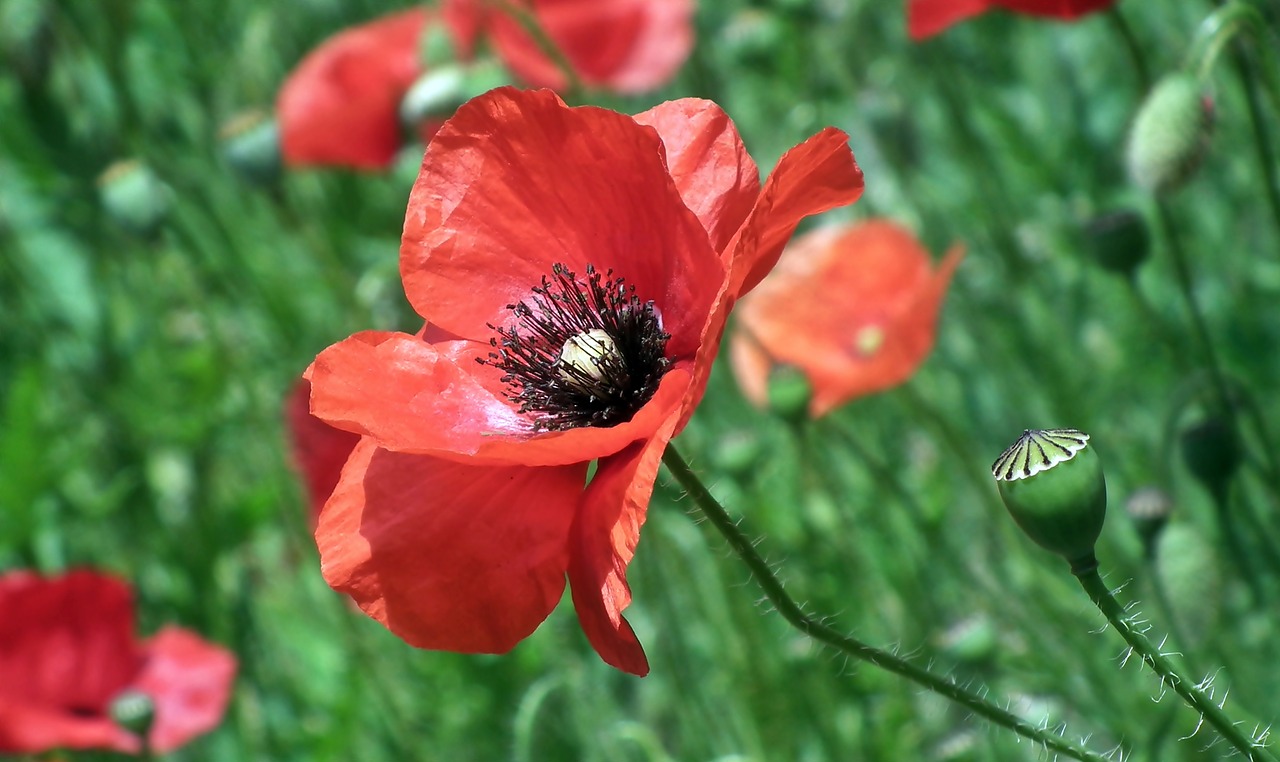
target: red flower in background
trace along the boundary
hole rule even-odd
[[[286,165],[334,165],[365,169],[379,169],[390,165],[402,143],[399,107],[403,95],[423,71],[419,41],[431,18],[424,9],[419,8],[385,16],[369,23],[344,30],[315,48],[289,75],[278,94],[277,111],[280,126],[282,155]],[[428,139],[433,129],[427,127],[423,139]]]
[[[852,225],[821,228],[798,238],[784,251],[774,271],[738,307],[736,329],[730,341],[730,361],[743,393],[756,405],[765,406],[770,373],[778,364],[800,368],[812,385],[810,416],[817,418],[851,399],[895,386],[911,376],[933,348],[937,318],[951,277],[963,254],[959,246],[952,249],[935,272],[929,256],[909,232],[889,221],[869,221]]]
[[[84,569],[49,579],[22,570],[0,576],[0,753],[36,753],[56,748],[98,748],[137,753],[142,747],[139,739],[110,719],[111,702],[129,690],[144,694],[152,701],[154,717],[149,736],[150,749],[165,754],[217,726],[226,708],[237,663],[230,653],[181,628],[167,627],[145,642],[136,641],[132,595],[126,583]]]
[[[333,427],[310,414],[311,384],[303,378],[296,384],[286,400],[285,414],[290,440],[292,461],[304,480],[304,488],[310,508],[309,516],[313,527],[318,519],[321,510],[336,486],[342,468],[361,436]]]
[[[908,28],[911,38],[918,40],[940,33],[951,26],[972,16],[997,8],[1030,15],[1070,20],[1110,7],[1117,0],[908,0]]]
[[[445,0],[444,15],[457,18],[459,27],[469,22],[487,31],[501,60],[529,85],[562,89],[568,84],[565,74],[543,51],[521,23],[518,13],[524,10],[558,48],[585,85],[626,93],[642,92],[656,88],[671,79],[690,54],[693,44],[693,0]]]
[[[592,107],[568,108],[553,92],[499,88],[465,104],[430,143],[410,199],[400,252],[406,296],[431,328],[416,336],[383,332],[360,333],[322,352],[309,370],[312,413],[331,424],[363,435],[320,519],[316,535],[326,581],[403,639],[418,647],[467,652],[505,652],[536,629],[560,600],[568,576],[576,612],[588,639],[606,662],[636,675],[648,672],[646,656],[622,613],[632,598],[624,574],[635,550],[660,460],[668,440],[682,429],[702,396],[730,306],[769,271],[800,218],[856,200],[863,181],[842,131],[828,128],[785,154],[761,190],[757,170],[728,117],[712,102],[690,99],[669,102],[634,117]],[[599,467],[588,485],[585,476],[592,460]]]

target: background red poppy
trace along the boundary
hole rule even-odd
[[[1030,15],[1070,20],[1111,6],[1117,0],[908,0],[908,29],[912,38],[918,40],[937,34],[965,19],[992,9],[1002,9]]]

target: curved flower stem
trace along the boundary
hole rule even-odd
[[[756,549],[754,544],[701,482],[678,452],[674,445],[668,445],[662,460],[671,473],[692,498],[701,512],[726,540],[734,552],[748,567],[768,599],[787,622],[807,636],[843,653],[904,677],[963,706],[976,714],[1067,757],[1088,762],[1104,762],[1107,757],[1076,745],[1049,731],[1035,726],[957,684],[885,651],[873,647],[840,632],[804,613],[799,605],[785,590],[782,583]]]
[[[532,38],[540,50],[552,60],[565,76],[567,84],[563,93],[572,100],[583,92],[583,84],[576,70],[564,52],[545,30],[532,9],[511,0],[494,0],[493,4],[496,9],[507,14],[521,26]]]
[[[1280,762],[1269,750],[1243,733],[1239,727],[1211,697],[1179,671],[1175,665],[1147,638],[1140,627],[1126,612],[1100,577],[1095,565],[1086,565],[1086,570],[1074,571],[1080,583],[1091,599],[1130,646],[1159,677],[1162,685],[1170,687],[1229,743],[1251,762]]]
[[[1132,28],[1117,6],[1111,6],[1106,15],[1109,23],[1121,37],[1126,51],[1137,75],[1142,92],[1148,91],[1152,83],[1150,72],[1140,45]]]
[[[1179,287],[1191,318],[1193,331],[1202,347],[1221,409],[1221,414],[1227,417],[1234,423],[1235,416],[1226,379],[1209,333],[1204,315],[1194,295],[1192,278],[1186,255],[1172,215],[1166,202],[1157,201],[1158,216],[1173,262]]]

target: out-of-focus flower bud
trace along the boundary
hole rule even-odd
[[[1189,470],[1215,496],[1224,494],[1227,485],[1241,462],[1241,450],[1237,434],[1232,425],[1217,417],[1210,417],[1188,427],[1181,433],[1181,447],[1184,460]]]
[[[1208,149],[1212,125],[1212,109],[1210,101],[1203,95],[1197,79],[1190,74],[1176,73],[1165,77],[1155,85],[1141,106],[1133,122],[1127,148],[1127,163],[1130,176],[1135,183],[1144,189],[1157,194],[1174,190],[1188,180],[1200,165]]]
[[[807,411],[813,392],[812,386],[805,374],[797,368],[785,364],[774,368],[770,374],[767,391],[768,407],[780,416],[790,421],[800,421],[807,417]]]
[[[138,235],[146,236],[154,233],[167,215],[171,205],[171,190],[145,165],[135,160],[115,162],[101,174],[97,181],[100,201],[110,217],[124,228]]]
[[[719,439],[712,452],[712,462],[715,467],[735,476],[744,476],[752,470],[759,460],[763,447],[759,437],[751,430],[743,430],[728,433]]]
[[[1085,238],[1090,254],[1103,269],[1122,276],[1132,277],[1138,266],[1148,258],[1150,247],[1150,236],[1148,227],[1141,215],[1131,210],[1117,210],[1094,218],[1085,225]]]
[[[462,104],[474,97],[494,88],[507,84],[511,81],[510,74],[498,62],[486,59],[469,64],[453,63],[443,64],[430,69],[418,78],[408,90],[400,103],[400,118],[403,125],[412,130],[425,122],[441,122],[451,117]]]
[[[1156,541],[1167,523],[1173,507],[1172,500],[1166,492],[1158,487],[1150,486],[1134,491],[1125,502],[1125,509],[1140,537],[1149,558],[1154,555]]]
[[[1106,486],[1101,460],[1088,444],[1090,436],[1074,429],[1026,430],[993,464],[992,469],[1002,499],[1017,524],[1036,543],[1066,559],[1077,574],[1096,568],[1094,546],[1104,523],[1106,503]]]
[[[219,131],[222,155],[229,165],[242,177],[253,184],[270,185],[280,177],[282,166],[279,125],[275,119],[262,111],[250,111],[232,118]]]
[[[1170,608],[1179,625],[1179,632],[1189,640],[1186,647],[1198,647],[1211,635],[1220,612],[1222,593],[1222,568],[1212,540],[1196,527],[1184,522],[1176,522],[1169,525],[1158,540],[1155,573],[1167,596]]]
[[[154,703],[148,695],[140,691],[134,690],[125,690],[115,697],[110,704],[110,712],[113,720],[122,727],[139,737],[144,739],[148,737],[155,718],[155,710]]]
[[[987,616],[977,615],[965,619],[953,625],[940,636],[938,645],[945,654],[956,661],[967,664],[976,664],[988,661],[996,655],[1000,645],[995,626]]]

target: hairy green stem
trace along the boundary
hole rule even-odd
[[[1067,757],[1088,762],[1104,762],[1104,756],[1074,744],[1048,730],[1037,727],[955,683],[885,651],[873,647],[840,632],[804,613],[800,606],[785,590],[782,583],[756,549],[754,544],[707,489],[679,454],[674,445],[669,445],[663,457],[664,464],[693,500],[706,519],[720,532],[735,553],[747,566],[768,599],[787,622],[807,636],[848,655],[904,677],[963,706],[976,714]]]
[[[1141,48],[1133,29],[1117,6],[1112,6],[1106,14],[1108,21],[1114,30],[1119,34],[1139,80],[1140,87],[1144,93],[1151,88],[1152,82],[1150,72]]]
[[[1280,762],[1269,750],[1242,732],[1239,727],[1226,713],[1221,706],[1198,685],[1190,680],[1146,637],[1140,624],[1130,617],[1102,580],[1095,567],[1075,572],[1078,580],[1090,598],[1129,645],[1161,680],[1161,685],[1171,688],[1229,743],[1251,762]]]

